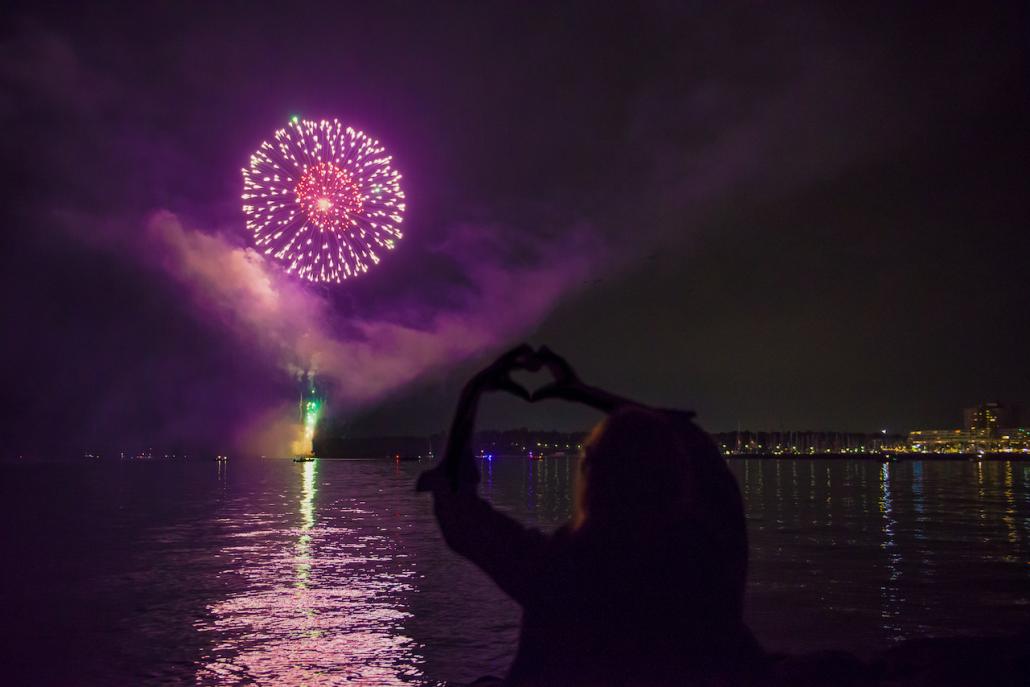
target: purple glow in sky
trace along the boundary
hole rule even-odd
[[[657,404],[697,409],[706,427],[867,429],[948,426],[957,409],[983,399],[1030,399],[1025,368],[1028,245],[1025,8],[1005,3],[935,6],[591,3],[550,5],[299,4],[286,13],[273,6],[123,4],[119,8],[15,2],[6,4],[0,46],[0,155],[9,174],[0,215],[0,314],[11,335],[3,338],[0,430],[14,454],[60,447],[219,445],[230,429],[248,430],[295,397],[297,370],[316,369],[334,382],[334,406],[353,433],[410,434],[440,431],[466,375],[500,349],[526,338],[567,355],[586,379]],[[240,167],[291,112],[313,113],[375,135],[403,163],[404,237],[364,234],[380,264],[332,289],[288,274],[302,243],[256,246],[240,210]],[[349,223],[374,205],[374,195],[344,163],[300,172],[285,198],[310,220],[293,274],[321,278],[375,264]],[[484,409],[484,426],[580,429],[592,421],[570,405],[514,405],[498,397]]]

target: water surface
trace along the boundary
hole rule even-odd
[[[230,464],[142,462],[2,466],[0,489],[5,514],[0,652],[8,677],[43,684],[133,684],[191,682],[200,685],[272,684],[347,685],[431,684],[503,673],[514,649],[519,610],[473,567],[445,549],[425,496],[412,493],[413,478],[425,465],[386,462],[237,460]],[[797,651],[837,647],[868,654],[908,637],[1015,631],[1025,620],[1030,597],[1030,462],[907,461],[730,459],[746,499],[752,550],[747,618],[764,644],[773,649]],[[481,463],[484,494],[499,507],[532,525],[551,530],[570,515],[574,459],[499,458]]]

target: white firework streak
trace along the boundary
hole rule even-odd
[[[399,229],[405,209],[404,194],[400,187],[401,175],[391,167],[392,159],[378,141],[336,120],[311,121],[294,118],[287,127],[276,131],[272,142],[265,141],[251,157],[249,168],[243,169],[243,210],[258,249],[281,262],[290,273],[313,282],[339,282],[366,272],[371,264],[378,264],[383,250],[392,250],[403,235]]]

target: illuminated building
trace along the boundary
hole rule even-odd
[[[1004,405],[994,402],[963,409],[964,429],[975,434],[984,434],[990,437],[996,434],[999,429],[1019,426],[1018,409],[1011,405]]]
[[[963,410],[964,427],[960,429],[920,430],[910,432],[908,438],[908,450],[916,452],[941,453],[1000,453],[1019,452],[1030,453],[1030,428],[1019,427],[1019,413],[1017,407],[995,403],[985,403]]]

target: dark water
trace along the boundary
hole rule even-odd
[[[3,515],[0,659],[6,684],[254,684],[360,685],[425,684],[502,673],[513,651],[519,612],[479,572],[444,548],[424,496],[412,494],[413,478],[425,465],[370,462],[239,461],[228,464],[104,463],[73,465],[10,465],[0,468]],[[844,647],[865,655],[907,637],[1014,630],[1026,621],[1030,594],[1030,462],[908,462],[886,466],[869,460],[730,460],[747,502],[753,550],[748,617],[761,640],[770,648],[792,650]],[[533,462],[512,458],[483,463],[483,490],[498,506],[539,527],[552,530],[570,514],[573,458]]]

